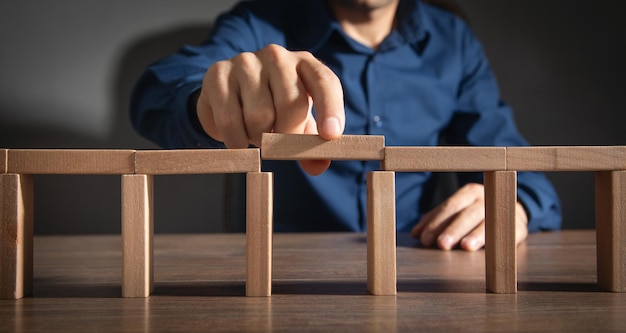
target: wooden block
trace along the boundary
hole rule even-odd
[[[122,175],[122,251],[123,257],[122,280],[122,297],[148,297],[153,290],[154,271],[153,264],[153,176],[147,175]]]
[[[29,175],[7,174],[0,174],[0,299],[19,299],[32,292],[33,266],[33,176]]]
[[[342,135],[340,138],[332,140],[326,140],[317,135],[307,135],[264,133],[262,137],[262,143],[261,150],[262,158],[268,160],[384,160],[384,136],[362,135]]]
[[[396,223],[395,200],[395,173],[387,171],[368,172],[367,179],[367,284],[369,292],[374,295],[396,295],[397,291],[396,262]]]
[[[0,149],[0,174],[3,173],[7,173],[8,153],[8,149]]]
[[[273,191],[273,174],[268,172],[251,172],[247,174],[246,183],[246,283],[246,296],[271,296],[272,278],[272,247]]]
[[[460,172],[471,171],[480,172],[487,171],[506,170],[506,147],[463,147],[438,146],[434,147],[385,147],[385,158],[382,164],[382,169],[400,172],[421,172],[425,171],[440,172]]]
[[[135,173],[140,174],[150,174],[159,175],[168,174],[172,175],[177,174],[202,174],[225,173],[236,173],[259,172],[261,167],[260,156],[260,152],[258,148],[256,149],[205,149],[136,151]]]
[[[596,185],[595,195],[596,205],[596,226],[597,248],[597,272],[598,286],[603,289],[614,292],[626,292],[626,171],[602,171],[596,173],[595,179]]]
[[[134,173],[134,150],[91,150],[69,149],[9,149],[8,156],[8,172],[12,173],[27,174],[128,174]]]
[[[626,170],[626,146],[563,146],[541,147],[532,146],[534,147],[507,147],[507,170],[518,171],[590,171],[613,170]]]
[[[517,268],[515,228],[515,213],[517,197],[516,192],[516,171],[494,171],[485,173],[484,181],[485,189],[485,247],[486,281],[487,289],[495,293],[517,293]]]

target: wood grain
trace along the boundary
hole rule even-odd
[[[516,189],[516,171],[494,171],[485,173],[484,181],[485,191],[485,261],[487,289],[495,293],[517,293],[517,263],[515,227]]]
[[[605,290],[616,292],[626,292],[626,171],[604,171],[595,173],[596,188],[595,192],[596,210],[597,263],[597,269],[598,285]]]
[[[252,172],[247,174],[246,181],[246,296],[271,296],[272,290],[272,265],[273,187],[273,174],[266,172]]]
[[[155,293],[147,299],[119,298],[120,290],[121,238],[117,235],[35,236],[35,282],[33,296],[20,301],[0,301],[0,330],[8,332],[70,332],[75,330],[101,332],[203,332],[216,330],[222,332],[296,331],[351,332],[494,332],[626,332],[626,296],[602,291],[596,287],[595,231],[591,230],[563,230],[555,232],[533,233],[518,247],[519,271],[519,291],[516,295],[485,294],[484,252],[442,251],[422,247],[406,233],[397,234],[398,295],[394,297],[370,296],[366,288],[366,241],[363,233],[277,233],[274,237],[274,277],[272,297],[245,297],[245,250],[246,238],[244,234],[155,234]]]
[[[396,282],[396,222],[395,199],[395,173],[390,171],[368,172],[367,179],[367,286],[370,293],[374,295],[396,295],[397,291]]]
[[[29,175],[7,174],[0,174],[0,299],[19,299],[31,293],[33,276],[33,177]]]
[[[385,158],[382,164],[382,169],[387,170],[401,172],[453,172],[476,171],[481,172],[485,171],[506,170],[506,148],[502,147],[446,147],[439,146],[435,147],[385,147]]]
[[[278,134],[276,133],[264,133],[262,137],[262,143],[261,150],[262,158],[266,160],[384,160],[384,137],[371,135],[342,135],[340,138],[332,140],[326,140],[317,135]]]
[[[135,163],[135,173],[140,174],[164,175],[187,174],[205,174],[228,173],[243,173],[260,171],[260,154],[259,149],[191,149],[187,150],[151,150],[137,151]]]
[[[27,174],[125,174],[130,174],[134,173],[134,150],[95,150],[73,149],[9,149],[8,156],[8,172],[12,173]]]
[[[531,147],[507,147],[507,170],[522,171],[591,171],[614,170],[626,170],[626,146],[548,146],[542,147],[535,146]]]
[[[154,276],[153,255],[153,222],[154,218],[153,195],[153,176],[147,175],[123,175],[121,184],[122,192],[122,256],[123,260],[122,269],[122,297],[147,297],[152,293]]]

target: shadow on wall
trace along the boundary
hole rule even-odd
[[[0,124],[0,146],[12,148],[94,148],[153,149],[159,147],[139,136],[131,126],[128,111],[129,98],[136,80],[149,64],[176,51],[184,44],[197,44],[204,40],[211,29],[210,25],[184,27],[174,30],[159,32],[140,38],[123,50],[115,69],[112,91],[114,127],[106,138],[97,138],[39,126],[30,126],[22,124]],[[121,232],[120,219],[120,176],[64,175],[35,175],[35,233],[40,234],[96,234]],[[224,188],[226,177],[222,175],[186,175],[182,176],[159,176],[155,178],[155,232],[175,233],[182,232],[216,232],[233,230],[225,221]]]

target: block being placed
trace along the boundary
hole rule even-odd
[[[479,147],[469,146],[465,147],[451,146],[429,146],[427,147],[385,147],[385,158],[382,164],[382,169],[387,170],[401,172],[457,172],[472,171],[477,172],[501,170],[506,170],[506,147]]]
[[[532,146],[530,147],[507,147],[507,170],[518,171],[586,171],[617,170],[626,170],[626,146],[555,146],[545,147]]]
[[[626,171],[601,171],[596,173],[595,178],[596,187],[595,192],[596,210],[597,278],[599,287],[605,290],[615,292],[626,292]]]
[[[380,160],[384,160],[384,137],[371,135],[343,135],[339,138],[332,140],[326,140],[317,135],[282,134],[272,133],[263,133],[262,138],[261,153],[263,159],[268,160]]]
[[[367,178],[367,284],[369,292],[374,295],[396,295],[397,291],[396,260],[396,227],[395,204],[395,173],[390,171],[377,171],[368,173]]]
[[[32,289],[33,269],[33,175],[0,174],[0,299],[19,299],[31,293]]]
[[[31,174],[134,174],[134,150],[95,150],[73,149],[9,149],[8,156],[8,173]]]
[[[137,151],[135,157],[135,173],[140,174],[150,174],[154,175],[195,174],[236,173],[259,172],[261,167],[260,156],[259,149],[256,148],[252,149],[196,149],[174,150],[153,150]]]
[[[271,296],[272,284],[272,248],[273,204],[273,174],[269,172],[249,172],[246,178],[246,296]]]
[[[515,171],[493,171],[484,173],[485,209],[485,250],[486,284],[487,289],[495,293],[517,293],[517,265],[515,212],[517,198],[516,191],[517,179]]]

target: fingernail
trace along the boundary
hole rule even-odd
[[[473,251],[477,249],[478,245],[478,243],[477,239],[473,237],[469,237],[469,238],[464,239],[464,244],[466,249],[469,250]]]
[[[336,136],[341,134],[341,128],[340,123],[338,118],[334,117],[330,117],[325,120],[323,125],[323,129],[326,135]]]
[[[442,249],[447,250],[451,249],[453,245],[453,240],[451,236],[447,235],[441,235],[438,239],[438,241],[439,245]]]

